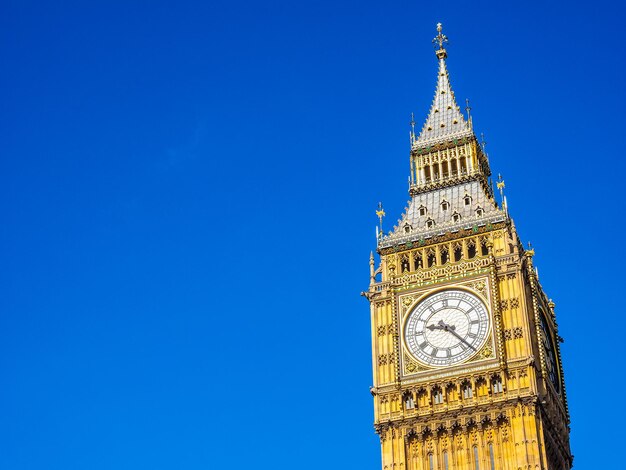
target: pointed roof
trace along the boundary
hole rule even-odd
[[[439,142],[453,140],[462,137],[474,135],[470,123],[463,116],[454,96],[445,60],[447,56],[446,50],[442,45],[447,42],[446,36],[441,33],[441,24],[437,24],[437,29],[439,34],[433,41],[439,43],[439,48],[436,52],[439,62],[438,79],[434,98],[428,116],[419,136],[413,144],[418,147],[428,146]]]

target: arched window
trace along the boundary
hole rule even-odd
[[[473,391],[470,383],[469,382],[465,382],[462,386],[463,394],[463,398],[466,399],[471,399],[473,396]]]
[[[446,248],[442,248],[440,252],[441,263],[442,265],[447,263],[449,259],[448,255],[448,251]]]
[[[474,241],[470,240],[470,241],[468,244],[468,258],[472,259],[473,258],[476,256],[476,246]]]
[[[412,410],[415,408],[415,404],[414,399],[412,393],[409,393],[405,395],[404,400],[404,404],[405,410]]]
[[[443,402],[443,394],[441,389],[439,388],[435,388],[433,391],[432,395],[433,397],[433,403],[437,405],[438,404],[442,404]]]
[[[490,464],[491,470],[495,470],[495,459],[493,445],[492,443],[489,443],[489,452]]]
[[[503,392],[503,389],[502,380],[500,376],[495,376],[492,380],[492,386],[493,392],[494,394],[498,394]]]
[[[449,452],[445,451],[443,452],[443,456],[444,470],[449,470],[448,453]]]
[[[478,449],[477,446],[473,446],[474,467],[474,470],[480,470],[479,463]]]
[[[479,206],[476,210],[476,214],[479,218],[480,217],[484,214],[484,210]]]
[[[436,257],[434,251],[433,252],[432,250],[428,253],[427,258],[428,267],[431,267],[435,265],[436,261]]]
[[[462,248],[461,244],[457,243],[454,247],[454,259],[456,263],[462,259]]]
[[[401,272],[406,272],[410,270],[409,260],[408,256],[404,255],[403,256],[401,262]]]
[[[485,239],[481,240],[481,254],[482,256],[486,256],[488,253],[487,241],[488,240]]]
[[[423,266],[422,255],[419,253],[415,253],[414,258],[414,262],[415,268],[416,270],[422,268],[423,268]]]
[[[429,465],[429,470],[434,470],[434,463],[433,456],[430,452],[428,455]]]

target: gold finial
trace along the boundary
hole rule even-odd
[[[502,197],[503,190],[505,187],[505,183],[503,179],[501,174],[498,174],[497,188],[500,190]]]
[[[411,113],[411,119],[410,124],[411,128],[410,135],[410,139],[411,145],[414,143],[415,139],[415,128],[414,113]]]
[[[376,210],[376,214],[379,218],[380,224],[382,230],[382,220],[385,215],[386,215],[383,208],[382,202],[379,202],[378,205],[378,209]]]
[[[383,234],[383,219],[386,214],[385,213],[383,207],[382,202],[378,202],[378,208],[376,211],[376,215],[378,216],[379,220],[379,229],[377,226],[377,238],[382,238]]]
[[[444,47],[444,44],[448,43],[448,38],[442,32],[442,24],[437,22],[437,32],[438,32],[437,36],[433,39],[433,43],[439,46],[438,50],[436,50],[436,54],[439,59],[444,59],[447,57],[447,53]]]
[[[506,214],[508,218],[508,209],[505,196],[504,197],[505,182],[501,174],[498,174],[498,179],[496,185],[500,193],[501,201],[501,206],[504,210]]]

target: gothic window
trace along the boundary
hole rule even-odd
[[[432,394],[433,398],[433,402],[435,405],[444,403],[443,402],[443,394],[440,388],[435,388],[437,389],[434,389]]]
[[[441,206],[443,211],[447,211],[449,208],[449,204],[445,199],[443,202],[442,200]]]
[[[476,246],[475,242],[473,240],[469,240],[467,248],[468,248],[468,258],[472,259],[473,258],[475,257],[477,253]]]
[[[470,383],[469,382],[465,382],[462,386],[463,394],[463,398],[466,399],[471,399],[473,396],[473,391]]]
[[[471,205],[472,198],[468,195],[466,194],[464,198],[464,205],[467,206]]]
[[[456,159],[453,159],[451,162],[451,169],[452,175],[456,175],[458,170],[457,165],[457,163]]]
[[[428,266],[429,268],[435,265],[436,261],[436,257],[434,251],[430,250],[427,256],[427,260]]]
[[[431,453],[428,454],[429,466],[429,470],[434,470],[434,467],[433,454]]]
[[[482,256],[486,256],[488,253],[487,241],[486,239],[482,239],[481,242],[481,254]]]
[[[489,450],[490,466],[491,470],[495,470],[495,461],[493,445],[492,443],[489,443]]]
[[[498,394],[503,392],[503,388],[501,376],[497,376],[492,379],[492,384],[493,392],[494,394]]]
[[[484,214],[484,210],[479,206],[476,210],[476,214],[479,218],[480,217]]]
[[[435,225],[435,221],[432,219],[428,219],[426,222],[427,227],[429,228],[433,228]]]
[[[404,231],[405,233],[409,233],[410,232],[412,227],[411,226],[411,225],[407,223],[407,224],[404,225]]]
[[[448,251],[446,248],[442,248],[440,252],[441,263],[442,265],[447,263],[449,259],[448,258]]]
[[[449,470],[448,453],[447,451],[444,451],[443,454],[444,470]]]
[[[473,448],[474,466],[474,470],[480,470],[479,463],[478,449],[476,445],[474,445]]]
[[[458,212],[454,212],[453,216],[452,217],[454,222],[459,222],[461,220],[461,216]]]
[[[448,176],[448,164],[447,162],[443,162],[442,165],[442,175],[444,178]]]
[[[422,205],[422,206],[419,207],[419,215],[422,216],[426,215],[427,211],[426,207]]]
[[[401,272],[406,272],[410,270],[409,260],[407,255],[403,255],[401,262]]]
[[[415,404],[412,393],[409,393],[405,395],[404,400],[404,404],[405,410],[411,410],[415,408]]]
[[[424,170],[425,178],[426,182],[429,182],[431,178],[430,166],[425,166]]]
[[[416,270],[422,268],[423,268],[423,266],[422,255],[419,253],[415,253],[414,258],[414,262],[415,268]]]
[[[454,247],[454,259],[456,263],[462,259],[462,247],[458,242]]]

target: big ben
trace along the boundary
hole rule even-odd
[[[370,256],[370,287],[364,294],[370,302],[372,342],[374,425],[380,438],[383,470],[509,470],[528,469],[567,470],[573,465],[569,442],[569,421],[554,304],[544,292],[533,264],[534,249],[522,245],[502,194],[504,182],[499,178],[494,192],[488,158],[474,133],[471,115],[463,113],[454,96],[447,67],[446,38],[439,23],[435,40],[438,66],[435,96],[421,132],[411,131],[409,204],[392,231],[377,233],[377,255]],[[382,207],[377,211],[381,221],[384,214]]]

